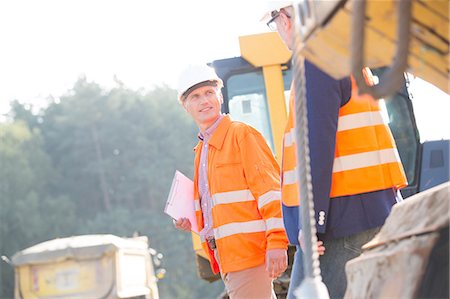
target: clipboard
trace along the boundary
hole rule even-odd
[[[191,224],[191,230],[198,234],[199,232],[196,218],[195,214],[194,191],[194,185],[193,181],[180,172],[181,171],[176,170],[164,211],[168,215],[176,220],[183,217],[189,219]]]

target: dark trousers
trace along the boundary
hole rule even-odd
[[[324,240],[324,245],[326,250],[324,255],[320,257],[320,263],[321,273],[323,281],[327,287],[331,298],[343,298],[346,290],[347,283],[345,271],[345,264],[350,260],[357,257],[361,254],[361,247],[373,238],[380,228],[374,228],[362,232],[338,239]],[[303,262],[303,253],[299,246],[297,246],[297,250],[295,254],[289,289],[287,299],[295,299],[294,292],[299,286],[304,277]]]

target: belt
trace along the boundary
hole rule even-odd
[[[216,248],[216,243],[215,238],[209,238],[207,239],[206,240],[206,241],[208,245],[208,246],[211,250],[215,250],[217,247]]]

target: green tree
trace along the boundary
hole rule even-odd
[[[55,166],[64,178],[58,188],[60,193],[69,194],[77,204],[79,213],[85,215],[86,211],[92,218],[98,212],[107,211],[116,206],[126,206],[130,208],[154,207],[159,208],[163,207],[164,186],[169,184],[174,171],[177,167],[191,174],[192,148],[195,143],[195,128],[175,101],[175,92],[166,87],[157,87],[147,95],[120,87],[107,92],[103,91],[97,84],[88,82],[82,77],[75,85],[71,93],[62,97],[60,103],[50,105],[44,114],[42,127],[47,151],[52,158]]]
[[[43,118],[39,115],[40,111],[36,112],[35,107],[31,104],[25,103],[21,103],[15,100],[10,103],[11,108],[10,117],[16,122],[21,121],[27,124],[30,130],[35,130],[33,129],[39,128]]]
[[[51,183],[57,176],[53,169],[49,158],[42,148],[42,139],[38,130],[30,131],[27,125],[21,121],[14,123],[0,124],[0,238],[0,255],[10,256],[19,250],[39,242],[67,234],[75,228],[75,222],[74,205],[66,198],[62,196],[54,196],[47,191]],[[12,271],[2,264],[2,298],[12,298],[13,275]]]

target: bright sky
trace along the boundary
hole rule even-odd
[[[450,96],[431,84],[416,77],[417,78],[411,78],[411,85],[408,91],[411,93],[415,117],[419,131],[421,141],[446,139],[450,139]]]
[[[238,1],[196,0],[157,1],[152,0],[1,0],[0,8],[0,114],[4,113],[8,102],[14,99],[29,102],[37,102],[51,94],[58,97],[71,88],[80,75],[85,74],[90,81],[94,81],[107,88],[114,86],[114,75],[127,86],[134,89],[142,88],[150,89],[153,85],[166,83],[175,88],[178,73],[187,64],[195,62],[208,62],[218,59],[240,56],[239,51],[238,36],[266,31],[265,25],[259,22],[265,7],[265,1],[249,0]]]
[[[59,97],[72,87],[78,77],[84,74],[89,81],[95,81],[105,88],[114,87],[114,75],[127,86],[133,89],[143,88],[150,89],[154,86],[165,83],[172,87],[176,86],[177,75],[186,64],[239,56],[238,36],[268,31],[266,26],[259,21],[263,14],[267,0],[173,0],[0,0],[0,116],[8,111],[8,103],[14,99],[24,102],[42,105],[48,96]],[[450,128],[450,96],[438,91],[419,80],[415,80],[413,87],[417,104],[416,116],[423,140],[439,139],[442,135],[443,127]],[[450,139],[450,129],[446,129],[445,137]],[[435,108],[433,112],[428,111],[430,107]]]

